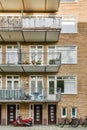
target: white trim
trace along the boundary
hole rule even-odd
[[[68,0],[64,1],[60,0],[61,3],[73,3],[78,2],[78,0],[74,0],[72,1]]]
[[[14,89],[14,81],[18,81],[19,83],[19,89],[21,87],[20,84],[20,75],[6,75],[6,90],[7,88],[7,81],[10,81],[8,80],[12,81],[12,89]],[[11,76],[12,78],[13,79],[7,79],[7,76]],[[14,79],[14,76],[18,76],[18,80],[16,79]]]
[[[73,95],[77,94],[77,75],[47,75],[47,95],[49,90],[48,89],[48,85],[49,77],[54,77],[55,85],[56,86],[58,86],[56,84],[57,80],[57,77],[62,77],[62,79],[58,79],[58,80],[62,81],[60,80],[64,80],[63,77],[74,77],[75,79],[74,78],[75,84],[75,88],[74,93],[61,93],[61,94],[66,95],[70,94],[68,95]],[[67,78],[67,82],[69,80],[70,81],[71,80],[72,83],[72,79],[68,79]],[[54,88],[56,89],[56,87]],[[55,92],[55,94],[56,94],[56,93]]]
[[[67,107],[62,107],[61,110],[61,116],[62,118],[66,118],[67,116]],[[65,115],[63,115],[63,108],[65,108]]]
[[[41,54],[42,52],[41,62],[42,60],[41,65],[43,65],[44,61],[44,52],[43,54],[44,50],[43,52],[44,49],[43,45],[32,45],[30,46],[29,47],[30,52],[29,50],[30,57],[29,59],[31,64],[32,59],[31,58],[31,56],[32,51],[31,47],[35,47],[36,55],[38,54],[38,47],[40,46],[42,50]]]
[[[2,75],[0,75],[1,79],[0,77],[1,83],[1,85],[0,89],[4,89],[2,87]]]
[[[53,47],[55,48],[53,48],[54,52],[58,52],[62,53],[62,51],[64,52],[65,51],[71,51],[72,53],[72,51],[76,52],[76,55],[74,56],[76,60],[74,61],[72,62],[74,63],[72,63],[68,61],[64,62],[66,63],[61,62],[61,64],[70,64],[71,65],[79,63],[78,62],[78,54],[77,50],[78,52],[77,48],[78,46],[74,44],[69,44],[71,45],[51,45],[47,46],[47,51],[48,53],[50,49],[48,48]],[[67,47],[75,47],[75,49],[73,50],[69,50],[71,49],[63,50],[65,49],[61,50],[57,50],[59,46],[59,48],[62,47],[64,48],[65,47],[69,48]],[[49,54],[48,56],[48,58],[47,63],[49,59]]]
[[[72,111],[73,108],[75,109],[75,116],[74,116],[76,119],[77,115],[77,107],[73,107],[72,106],[71,111],[71,118],[73,118]]]
[[[43,88],[44,90],[43,86],[44,82],[43,75],[31,75],[29,77],[30,81],[29,79],[29,87],[30,85],[29,90],[30,95],[34,96],[31,94],[31,81],[35,81],[36,83],[36,84],[35,88],[37,92],[37,81],[42,81],[42,95],[43,93]],[[33,80],[31,77],[33,76],[34,77],[35,76],[36,79]],[[37,80],[37,77],[43,77],[39,80]]]

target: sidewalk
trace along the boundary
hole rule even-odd
[[[76,128],[73,128],[69,126],[65,126],[64,128],[60,128],[56,126],[39,126],[25,127],[21,127],[7,126],[0,126],[0,130],[87,130],[87,127],[80,127],[80,126]]]

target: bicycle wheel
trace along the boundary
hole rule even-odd
[[[76,127],[78,127],[79,123],[80,122],[76,119],[74,119],[73,121],[72,119],[71,126],[75,128]]]
[[[58,125],[60,126],[58,127],[63,128],[65,124],[63,122]]]

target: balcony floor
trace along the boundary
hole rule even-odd
[[[22,65],[24,64],[20,65],[18,65],[14,64],[16,65],[8,64],[6,65],[0,65],[0,72],[10,72],[8,73],[13,72],[58,72],[58,71],[60,67],[60,65],[24,65],[26,64]]]
[[[0,31],[0,42],[18,42],[16,41],[25,42],[57,42],[59,40],[60,30],[61,29],[57,30],[26,30],[20,31],[22,30],[18,31],[20,30],[13,30],[15,31],[11,30],[13,31],[9,30],[6,30]]]
[[[27,12],[31,11],[33,12],[37,11],[36,12],[38,11],[45,12],[43,11],[47,12],[48,10],[48,12],[52,11],[50,12],[55,11],[57,11],[59,6],[59,1],[61,0],[37,0],[39,1],[35,0],[14,0],[16,1],[12,0],[0,0],[0,11],[3,12],[7,12],[5,11],[12,12],[10,11],[17,12],[21,12],[22,11],[26,12],[29,11]]]

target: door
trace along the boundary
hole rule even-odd
[[[52,125],[51,124],[53,125],[56,124],[56,105],[48,105],[48,124]]]
[[[37,125],[41,125],[42,123],[42,105],[34,105],[34,124]]]
[[[7,124],[10,125],[11,125],[16,118],[16,105],[8,105],[7,108]]]
[[[49,87],[48,90],[49,88],[48,93],[48,100],[56,100],[55,87],[55,82],[54,77],[53,79],[49,79],[48,84]]]
[[[0,106],[0,126],[1,124],[1,104]]]

